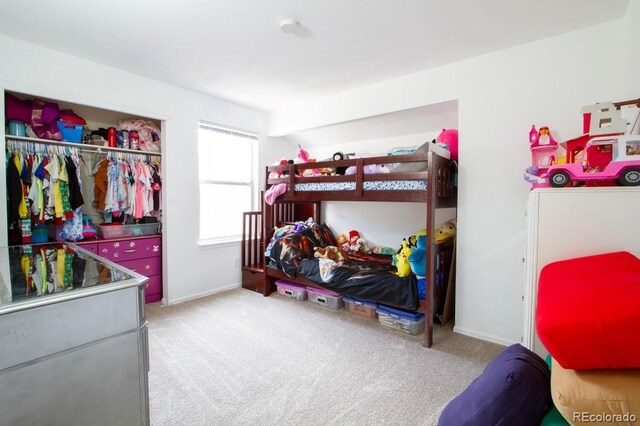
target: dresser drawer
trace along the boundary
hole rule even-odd
[[[76,242],[77,245],[82,248],[92,253],[97,254],[98,248],[98,244],[96,243],[86,243],[82,244],[78,242]]]
[[[142,275],[148,277],[161,274],[162,270],[160,257],[149,257],[151,258],[137,259],[125,261],[118,261],[118,264]]]
[[[161,237],[154,237],[152,238],[138,239],[132,240],[114,241],[98,243],[98,255],[118,263],[124,261],[149,257],[154,256],[160,256],[161,250]]]
[[[162,296],[162,280],[160,275],[156,275],[149,278],[148,283],[145,283],[145,303],[152,303],[161,300]]]

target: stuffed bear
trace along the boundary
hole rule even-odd
[[[426,235],[422,234],[417,237],[416,243],[416,247],[408,257],[408,260],[410,264],[410,267],[414,274],[419,277],[426,277],[426,259],[427,239]]]

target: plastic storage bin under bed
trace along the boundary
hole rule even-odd
[[[376,310],[378,306],[377,303],[359,299],[355,298],[345,297],[343,299],[345,305],[345,309],[351,313],[369,318],[377,318]]]
[[[337,310],[343,307],[343,300],[342,295],[331,291],[312,287],[307,287],[307,291],[310,302],[336,310]]]
[[[425,315],[422,313],[418,313],[408,312],[386,306],[379,306],[376,311],[378,315],[379,322],[384,326],[409,334],[415,335],[424,332],[425,324]]]
[[[303,300],[307,300],[307,290],[306,286],[300,285],[293,283],[288,282],[284,280],[276,280],[277,292],[281,295],[302,301]]]

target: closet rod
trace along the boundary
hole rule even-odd
[[[11,140],[28,142],[56,146],[60,146],[76,148],[87,151],[92,151],[100,153],[107,151],[136,154],[141,155],[160,156],[163,154],[150,151],[134,150],[121,148],[107,147],[95,145],[76,143],[55,141],[51,140],[34,138],[10,135],[6,135],[6,140]]]

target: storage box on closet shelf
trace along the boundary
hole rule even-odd
[[[116,224],[108,224],[96,225],[97,231],[97,235],[99,239],[109,239],[129,237],[139,236],[154,235],[159,232],[160,223],[146,223],[144,224],[132,224],[128,225]]]

